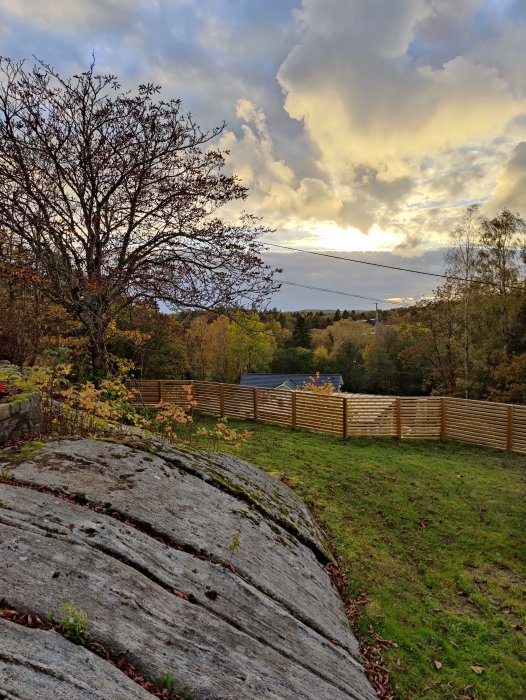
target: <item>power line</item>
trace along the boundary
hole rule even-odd
[[[303,249],[262,241],[263,244],[270,246],[302,253],[324,257],[344,261],[350,262],[398,271],[445,279],[458,281],[466,283],[465,279],[461,277],[407,268],[361,260],[356,259],[345,256],[341,256],[317,251],[311,251]],[[498,283],[486,280],[469,280],[469,283],[486,285],[498,287]],[[524,291],[524,287],[516,285],[509,285],[508,288]]]
[[[452,278],[442,274],[429,272],[400,267],[360,260],[343,256],[320,252],[321,251],[311,251],[283,245],[262,241],[263,244],[288,250],[314,255],[340,260],[373,266],[377,267],[390,269],[429,276],[444,278]]]
[[[391,304],[395,306],[401,306],[402,304],[386,299],[373,298],[362,295],[336,290],[318,287],[316,286],[297,283],[283,280],[281,283],[286,285],[305,288],[329,293],[342,295],[350,297],[355,298],[363,299],[368,301],[372,301],[376,303],[386,303]]]

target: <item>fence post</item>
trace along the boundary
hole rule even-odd
[[[295,391],[292,391],[291,410],[291,424],[292,428],[296,428],[296,401],[297,395]]]
[[[509,452],[513,451],[513,406],[509,404],[507,414],[507,441],[506,448]]]
[[[440,403],[440,440],[443,441],[445,440],[446,432],[446,398],[441,396]]]
[[[253,387],[253,413],[254,421],[258,421],[258,391],[257,387]]]
[[[220,418],[224,418],[224,385],[220,383]]]
[[[160,403],[162,399],[162,381],[160,380],[158,380],[158,402]]]
[[[343,439],[346,441],[348,436],[347,431],[347,425],[348,405],[348,401],[347,397],[342,397],[343,401],[343,422],[342,429]]]
[[[401,439],[402,435],[401,412],[401,401],[400,397],[396,397],[396,435],[397,439]]]

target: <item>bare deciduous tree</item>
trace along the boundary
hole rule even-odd
[[[447,283],[448,293],[457,296],[462,300],[463,310],[463,326],[462,330],[463,338],[464,392],[465,399],[470,397],[471,366],[471,345],[470,330],[474,289],[474,282],[479,270],[480,228],[481,224],[480,205],[475,204],[467,208],[460,222],[451,233],[450,237],[452,246],[445,255],[446,273],[450,278]]]
[[[0,60],[0,226],[17,236],[32,256],[42,291],[80,321],[88,338],[94,374],[104,374],[107,365],[106,332],[110,321],[124,305],[141,298],[154,298],[174,308],[261,304],[276,287],[272,271],[261,262],[259,236],[267,230],[248,214],[233,224],[220,218],[218,212],[226,204],[246,197],[247,191],[235,177],[224,174],[225,153],[209,146],[224,126],[203,132],[190,114],[183,113],[179,100],[158,100],[159,86],[141,85],[136,94],[122,91],[115,75],[96,75],[94,61],[83,74],[64,78],[42,61],[27,70],[24,63],[4,58]]]

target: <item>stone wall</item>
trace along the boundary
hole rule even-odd
[[[43,426],[43,422],[40,397],[39,394],[31,394],[25,398],[13,400],[7,403],[4,402],[0,403],[0,444],[16,438],[23,434],[29,433],[33,434],[42,432]]]
[[[29,394],[26,392],[9,398],[0,400],[0,445],[27,433],[33,434],[42,432],[43,428],[43,421],[40,396],[38,393]],[[15,367],[6,362],[0,362],[0,371],[11,376],[18,374]]]

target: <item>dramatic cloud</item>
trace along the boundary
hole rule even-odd
[[[338,0],[328,3],[317,0],[305,0],[298,17],[304,30],[299,41],[282,65],[278,76],[286,95],[285,106],[290,117],[302,121],[317,154],[316,164],[335,189],[342,183],[350,183],[348,203],[373,198],[379,202],[373,222],[397,229],[407,228],[407,235],[414,237],[416,223],[421,224],[421,208],[442,209],[438,221],[430,216],[420,239],[430,235],[439,237],[449,208],[477,199],[488,199],[503,159],[494,161],[495,140],[506,139],[507,126],[526,111],[525,64],[526,26],[503,21],[489,30],[490,20],[499,19],[488,5],[470,0],[455,3],[420,0],[393,0],[387,4],[381,0]],[[516,144],[508,142],[500,146],[505,158]],[[416,210],[417,222],[413,222],[412,210]]]
[[[254,196],[253,201],[258,213],[284,229],[293,229],[306,223],[314,223],[326,220],[339,220],[342,204],[323,180],[313,177],[298,178],[292,169],[282,160],[277,159],[273,142],[270,136],[264,113],[251,102],[244,99],[238,101],[236,114],[243,122],[240,137],[229,131],[222,138],[219,144],[230,152],[233,168],[244,184],[250,188]]]
[[[14,19],[54,31],[61,29],[69,31],[109,31],[116,30],[120,33],[130,30],[141,3],[137,0],[91,0],[87,2],[73,2],[67,1],[43,2],[39,0],[0,0],[0,10]]]
[[[524,0],[165,0],[95,0],[86,3],[67,0],[0,0],[0,31],[4,55],[30,58],[33,54],[54,64],[60,72],[74,72],[86,66],[94,50],[99,70],[117,73],[126,88],[145,82],[162,83],[164,96],[178,96],[206,129],[227,121],[219,144],[230,151],[229,165],[251,190],[246,208],[262,216],[268,225],[277,229],[272,240],[302,247],[368,251],[393,251],[396,255],[416,257],[443,245],[466,204],[482,201],[489,214],[504,206],[526,213],[526,5]]]
[[[525,215],[526,193],[526,140],[516,146],[513,151],[511,156],[499,178],[492,203],[494,209],[505,207],[514,211],[518,211]]]

